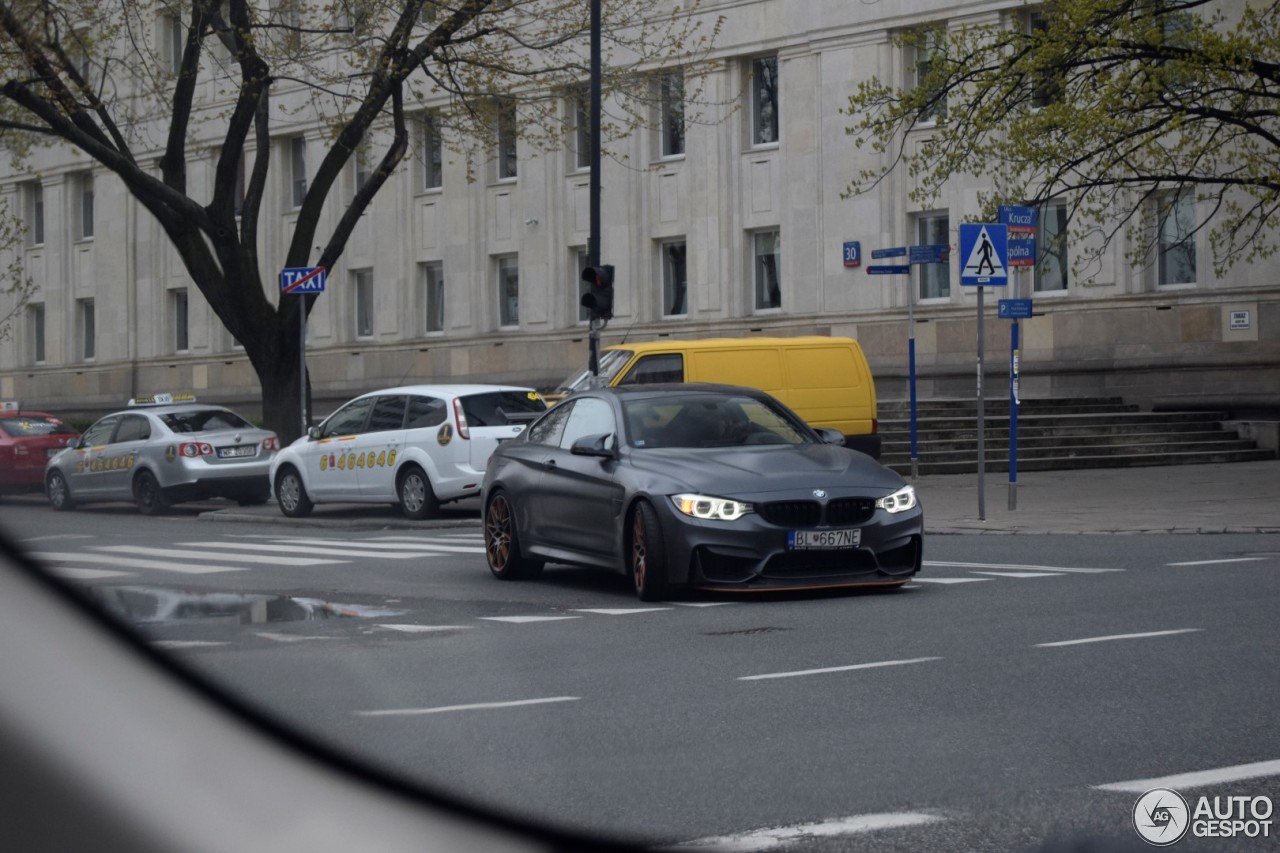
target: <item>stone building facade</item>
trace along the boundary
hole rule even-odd
[[[870,252],[879,247],[942,242],[958,247],[958,224],[976,215],[981,182],[956,180],[929,210],[911,205],[906,175],[895,173],[869,194],[845,197],[849,180],[874,157],[848,139],[842,107],[857,81],[873,76],[908,84],[917,58],[892,40],[896,30],[949,15],[933,4],[718,0],[703,9],[725,16],[712,71],[702,82],[702,105],[680,102],[680,90],[656,84],[652,126],[612,145],[602,165],[602,260],[617,266],[615,317],[602,334],[602,344],[654,338],[816,333],[855,336],[869,355],[881,400],[905,397],[910,300],[921,396],[973,396],[977,338],[976,289],[960,285],[956,250],[948,267],[919,268],[911,277],[867,275]],[[415,154],[398,169],[361,222],[309,320],[307,356],[318,412],[361,391],[413,381],[502,381],[548,388],[587,362],[587,321],[579,300],[588,229],[588,172],[571,137],[559,152],[494,139],[494,157],[471,183],[463,159],[440,147],[425,120],[416,124]],[[159,228],[113,175],[61,146],[39,152],[27,174],[0,174],[0,190],[29,223],[24,261],[38,288],[0,349],[0,397],[56,411],[92,414],[153,390],[186,390],[254,413],[260,392],[243,353],[209,310]],[[996,319],[996,296],[1032,297],[1036,316],[1021,323],[1022,396],[1118,395],[1145,405],[1223,401],[1252,406],[1280,400],[1280,276],[1273,263],[1242,264],[1215,276],[1207,245],[1134,266],[1120,241],[1088,278],[1049,263],[1021,273],[1014,287],[986,297],[985,362],[994,382],[1008,373],[1009,324]],[[298,115],[276,129],[271,194],[263,216],[264,269],[283,258],[309,158],[322,145],[319,129]],[[956,23],[1010,19],[1022,6],[997,2],[955,7]],[[190,185],[211,190],[216,132],[190,167]],[[846,266],[846,242],[860,244],[861,266]],[[1056,212],[1044,210],[1041,239],[1052,239]],[[278,283],[262,282],[279,299]]]

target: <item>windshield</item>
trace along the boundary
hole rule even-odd
[[[499,391],[467,395],[461,398],[463,409],[468,425],[473,427],[496,426],[504,426],[514,423],[524,423],[546,410],[546,403],[538,393],[526,391]]]
[[[663,447],[721,447],[743,445],[795,445],[813,442],[804,428],[779,409],[753,397],[703,394],[679,394],[670,396],[624,399],[623,406],[631,444],[637,448],[648,449]]]
[[[609,385],[625,364],[629,362],[633,354],[631,350],[616,350],[610,349],[600,352],[598,359],[598,376],[597,383],[601,386]],[[592,387],[592,377],[588,368],[573,374],[560,385],[554,392],[558,395],[564,395]]]
[[[253,425],[240,416],[230,411],[222,409],[200,409],[166,413],[159,416],[165,425],[175,433],[181,434],[228,429],[252,429]]]

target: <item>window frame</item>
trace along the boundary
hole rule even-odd
[[[495,256],[495,269],[497,288],[498,328],[503,329],[519,329],[519,260],[516,254]]]
[[[921,302],[933,302],[951,300],[952,294],[950,264],[921,264],[916,299]],[[912,216],[913,229],[920,244],[951,244],[949,209],[918,212]],[[930,294],[928,290],[936,290],[940,292]]]
[[[445,320],[446,300],[443,261],[429,261],[420,264],[420,279],[422,288],[423,310],[422,317],[424,334],[437,334],[445,332]]]
[[[77,240],[82,241],[93,240],[95,235],[95,195],[94,176],[92,171],[86,171],[78,174],[75,179],[75,193]]]
[[[424,192],[441,191],[443,187],[444,160],[443,155],[443,133],[436,114],[426,113],[418,120],[418,145],[421,174],[420,190]]]
[[[780,144],[780,124],[779,116],[780,100],[778,86],[778,54],[765,55],[750,59],[751,124],[750,143],[751,148],[772,147]],[[761,106],[768,106],[767,113]]]
[[[688,296],[687,240],[682,238],[659,241],[659,252],[663,286],[661,316],[665,318],[678,318],[687,317],[689,313]],[[672,254],[678,250],[679,258]],[[679,273],[680,281],[674,280]],[[677,306],[682,310],[675,310]]]
[[[1197,285],[1198,281],[1196,235],[1196,193],[1191,187],[1156,191],[1154,201],[1156,206],[1154,250],[1156,255],[1156,283],[1158,287],[1184,287]],[[1180,267],[1189,270],[1190,278],[1185,280],[1172,280],[1175,270],[1170,259],[1175,252],[1182,255]],[[1166,225],[1172,222],[1176,232],[1171,239],[1166,240]]]
[[[288,142],[290,201],[292,210],[300,209],[304,203],[308,188],[308,182],[306,156],[306,137],[302,135],[295,135],[290,137]]]
[[[1070,284],[1070,265],[1068,256],[1067,205],[1063,200],[1049,200],[1040,205],[1037,214],[1036,243],[1036,262],[1033,275],[1033,291],[1037,294],[1053,294],[1067,291]],[[1053,279],[1060,280],[1062,286],[1046,287]],[[1057,227],[1050,233],[1051,222]]]
[[[84,362],[91,362],[96,360],[96,304],[94,298],[76,298],[75,305],[75,312],[77,334],[78,360]]]
[[[353,331],[355,340],[368,340],[374,337],[375,326],[374,293],[373,272],[371,268],[364,268],[350,271],[350,279],[352,291]]]
[[[30,353],[33,364],[40,365],[45,364],[47,360],[46,341],[47,310],[44,302],[35,302],[28,305],[28,328],[31,338]]]
[[[913,90],[924,87],[932,67],[937,49],[937,42],[943,24],[919,29],[915,34],[923,43],[909,45],[905,72],[908,79],[908,89]],[[945,98],[930,111],[922,111],[917,120],[917,125],[932,126],[946,121],[947,103]]]
[[[190,330],[189,326],[190,312],[189,294],[187,288],[174,288],[169,291],[170,315],[173,327],[173,344],[175,353],[185,353],[190,352]]]
[[[782,251],[781,228],[777,227],[758,230],[751,232],[753,302],[753,311],[758,312],[765,312],[782,310],[781,274],[781,255]],[[762,239],[773,239],[772,251],[762,252]],[[772,288],[770,288],[770,267],[772,267]]]
[[[660,75],[657,82],[658,125],[659,131],[659,150],[661,159],[673,159],[685,157],[686,151],[685,95],[683,70],[679,70]]]
[[[514,181],[518,179],[519,168],[518,129],[516,106],[512,100],[498,103],[495,125],[495,173],[497,181],[502,182]]]

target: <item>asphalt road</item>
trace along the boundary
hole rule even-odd
[[[501,583],[488,576],[474,526],[426,530],[381,529],[377,519],[353,529],[200,521],[196,505],[150,520],[121,504],[55,514],[38,502],[6,501],[0,523],[74,579],[142,619],[164,606],[178,618],[140,624],[143,634],[275,716],[392,770],[519,814],[684,849],[974,850],[1072,849],[1101,836],[1103,850],[1143,849],[1129,817],[1138,793],[1098,787],[1218,769],[1222,780],[1193,793],[1280,797],[1280,765],[1258,778],[1235,780],[1227,769],[1280,759],[1277,607],[1280,603],[1280,538],[1266,534],[932,536],[920,582],[897,592],[690,598],[651,606],[636,602],[623,578],[553,566],[538,583]],[[1274,840],[1182,840],[1176,850],[1275,849]]]

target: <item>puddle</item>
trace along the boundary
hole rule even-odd
[[[213,593],[200,594],[154,587],[123,586],[110,588],[92,587],[85,590],[91,599],[112,614],[136,624],[176,621],[216,624],[258,624],[343,618],[361,618],[399,616],[406,611],[360,605],[335,603],[310,598],[261,594]]]

